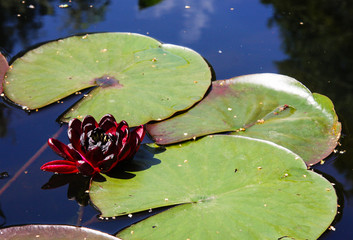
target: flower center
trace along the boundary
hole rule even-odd
[[[113,139],[111,134],[107,134],[100,128],[96,128],[88,133],[88,144],[87,149],[89,150],[97,146],[100,147],[104,153],[107,147]]]

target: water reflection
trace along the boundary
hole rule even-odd
[[[215,0],[196,0],[194,1],[185,1],[185,4],[182,6],[184,9],[180,20],[182,21],[183,27],[180,31],[179,35],[183,42],[187,43],[191,43],[196,42],[202,37],[202,33],[206,28],[210,27],[210,19],[211,15],[214,11],[215,7]],[[155,18],[161,18],[165,15],[169,15],[177,8],[181,6],[180,1],[176,0],[167,0],[152,9],[147,16],[145,15],[146,18],[150,18],[151,12]]]
[[[3,212],[1,208],[1,204],[0,206],[0,227],[4,226],[6,223],[6,217]]]
[[[353,102],[353,60],[353,2],[350,0],[344,0],[340,1],[330,0],[297,1],[293,0],[286,1],[276,0],[261,0],[262,3],[272,5],[274,9],[273,17],[269,21],[270,26],[275,25],[279,27],[283,40],[283,49],[288,56],[288,59],[276,63],[280,73],[294,77],[302,82],[312,91],[327,95],[334,102],[336,110],[343,125],[343,139],[341,140],[342,146],[337,151],[343,153],[334,163],[335,168],[344,175],[348,184],[345,184],[345,191],[353,196],[353,152],[348,150],[353,148],[353,121],[353,108],[351,105]]]
[[[68,190],[67,195],[68,199],[72,200],[76,200],[79,204],[83,206],[87,206],[89,202],[89,195],[87,190],[89,189],[90,179],[89,177],[84,177],[83,175],[79,174],[65,174],[67,175],[54,174],[49,180],[47,183],[42,186],[42,189],[54,189],[68,184]]]
[[[40,16],[47,15],[52,15],[54,12],[54,5],[52,4],[53,0],[39,0],[37,1],[0,1],[0,35],[4,37],[0,37],[0,45],[9,52],[11,51],[15,43],[19,42],[23,45],[28,45],[31,39],[36,38],[37,31],[42,27],[43,23],[41,20]]]
[[[54,0],[27,0],[25,1],[0,1],[0,36],[5,36],[0,38],[0,44],[2,52],[10,53],[14,47],[15,44],[20,43],[25,48],[30,45],[35,39],[39,38],[39,31],[45,23],[43,20],[43,16],[50,15],[58,15],[63,14],[62,19],[64,19],[62,25],[62,29],[69,30],[68,32],[72,32],[79,29],[85,29],[93,24],[104,20],[106,11],[110,4],[110,0],[93,0],[89,1],[83,0],[68,1],[68,4],[64,4],[60,5],[60,1]]]
[[[0,179],[8,178],[9,176],[8,172],[0,172]]]
[[[110,0],[97,0],[93,1],[81,0],[75,0],[70,3],[67,8],[63,9],[66,13],[67,17],[65,18],[66,20],[63,25],[64,28],[68,28],[74,30],[81,30],[87,29],[91,25],[103,21],[105,17],[106,12],[110,4]]]
[[[7,127],[10,113],[10,109],[4,105],[4,104],[0,102],[0,138],[3,137],[5,137],[7,133]]]
[[[139,0],[139,9],[143,9],[153,6],[162,2],[164,0]]]

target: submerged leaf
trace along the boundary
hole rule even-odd
[[[308,165],[316,163],[330,154],[336,146],[341,133],[341,125],[338,121],[332,102],[326,97],[317,93],[312,94],[304,85],[292,78],[276,74],[254,74],[213,82],[211,91],[207,97],[187,112],[162,122],[147,125],[147,130],[157,143],[163,145],[182,141],[209,134],[232,131],[232,134],[247,136],[271,141],[283,146],[300,155]]]
[[[168,117],[178,111],[186,109],[201,99],[210,85],[211,75],[209,66],[199,54],[188,48],[169,44],[163,44],[152,38],[138,34],[124,33],[98,33],[71,37],[48,43],[28,52],[22,57],[15,60],[11,69],[7,74],[8,83],[4,89],[6,96],[11,100],[29,110],[39,108],[58,101],[65,97],[90,87],[96,87],[75,105],[62,117],[61,121],[68,121],[72,118],[79,118],[86,115],[91,115],[97,119],[108,113],[116,116],[117,121],[126,120],[131,126],[135,126],[146,123],[151,120],[160,120]]]
[[[278,239],[283,236],[290,236],[296,239],[316,239],[326,230],[336,214],[337,198],[332,185],[320,175],[308,170],[300,157],[287,149],[267,141],[238,136],[209,136],[196,141],[168,147],[158,153],[141,155],[133,160],[137,166],[152,162],[157,157],[161,162],[142,171],[134,171],[135,177],[128,180],[107,177],[105,182],[93,182],[90,191],[90,197],[94,204],[101,212],[103,217],[117,216],[165,206],[178,205],[170,209],[138,223],[122,231],[118,236],[124,239]]]

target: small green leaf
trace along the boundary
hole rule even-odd
[[[146,151],[146,147],[135,158],[133,162],[135,166],[140,166],[134,171],[129,171],[136,176],[130,179],[119,179],[106,176],[106,182],[92,182],[90,196],[93,203],[101,212],[103,217],[112,217],[165,206],[178,205],[170,209],[138,223],[122,231],[118,236],[125,239],[277,239],[283,236],[288,236],[298,239],[316,239],[327,229],[336,214],[337,198],[332,185],[320,175],[308,170],[300,157],[287,149],[268,141],[238,136],[209,136],[202,139],[168,147],[159,151]]]
[[[286,76],[275,74],[254,74],[213,82],[211,92],[199,103],[187,112],[162,122],[147,125],[147,130],[157,143],[163,145],[182,141],[209,134],[232,131],[232,134],[247,136],[271,141],[283,146],[300,155],[308,165],[316,163],[330,154],[336,146],[341,133],[341,125],[338,121],[332,102],[326,97],[317,93],[312,94],[306,87],[294,79]]]
[[[210,85],[211,75],[208,65],[199,54],[187,48],[169,44],[163,44],[152,38],[138,34],[124,33],[100,33],[71,37],[48,43],[26,53],[23,57],[16,59],[7,74],[8,84],[4,87],[4,92],[9,99],[29,110],[39,108],[58,101],[65,97],[90,87],[96,87],[75,105],[62,117],[61,121],[68,121],[72,118],[84,116],[89,114],[99,119],[105,114],[109,113],[113,115],[119,120],[126,120],[130,126],[134,126],[146,123],[151,120],[161,120],[170,116],[178,111],[186,109],[201,99]]]
[[[51,240],[69,240],[78,239],[93,240],[97,239],[104,240],[118,240],[120,239],[110,235],[99,231],[83,227],[72,226],[64,225],[27,225],[23,226],[19,226],[11,227],[0,229],[0,233],[1,239],[10,240],[36,240],[40,239]]]

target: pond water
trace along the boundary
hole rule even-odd
[[[150,36],[164,42],[188,47],[198,52],[212,65],[217,79],[225,79],[240,75],[267,72],[284,74],[295,78],[300,81],[312,91],[327,95],[333,102],[343,127],[342,138],[336,154],[332,154],[325,162],[314,167],[332,181],[336,183],[336,189],[340,198],[340,212],[334,224],[335,231],[328,231],[319,239],[353,239],[353,230],[351,226],[353,221],[353,121],[353,55],[353,3],[349,0],[282,1],[278,0],[181,0],[144,1],[74,0],[68,1],[44,0],[6,1],[0,0],[0,50],[9,60],[39,43],[78,34],[90,32],[134,32]],[[137,214],[132,217],[121,217],[116,220],[102,221],[97,218],[98,211],[90,206],[82,206],[72,199],[75,186],[67,185],[53,189],[42,189],[52,175],[39,169],[42,164],[58,157],[49,148],[45,148],[47,139],[55,134],[60,134],[58,138],[67,143],[66,126],[60,126],[56,121],[57,117],[76,101],[79,97],[73,96],[65,99],[61,104],[54,104],[31,114],[0,100],[0,173],[7,172],[10,176],[0,176],[0,227],[33,223],[80,225],[99,230],[112,234],[145,216],[145,214]],[[75,196],[83,203],[82,196]]]

